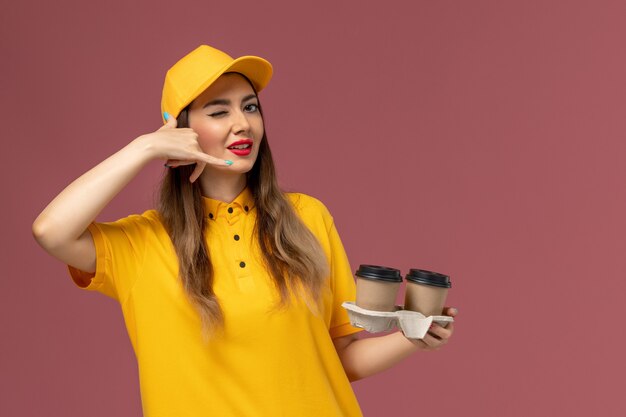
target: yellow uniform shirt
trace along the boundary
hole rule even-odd
[[[202,340],[199,315],[187,298],[178,275],[178,262],[170,239],[153,209],[109,223],[92,223],[89,227],[96,247],[97,259],[96,273],[89,274],[69,266],[70,275],[79,287],[100,292],[117,300],[121,306],[126,326],[138,363],[143,412],[146,417],[248,416],[253,417],[350,417],[363,415],[331,339],[362,330],[351,326],[342,302],[355,299],[355,285],[350,266],[330,213],[318,199],[299,193],[287,194],[300,218],[319,240],[329,262],[331,274],[324,294],[322,315],[314,315],[301,299],[288,310],[267,313],[279,297],[262,262],[260,250],[253,233],[256,211],[250,190],[246,188],[231,204],[203,197],[208,223],[206,236],[214,269],[214,290],[225,315],[225,333],[217,339],[206,343]]]

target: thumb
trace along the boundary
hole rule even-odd
[[[163,117],[165,120],[166,121],[163,127],[174,128],[176,128],[177,124],[177,119],[168,113],[164,111],[163,116]]]
[[[445,315],[446,315],[454,317],[458,314],[458,309],[454,307],[444,307]]]

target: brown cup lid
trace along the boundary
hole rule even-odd
[[[402,275],[398,269],[383,266],[373,265],[360,265],[358,270],[355,273],[355,275],[361,278],[390,282],[402,282]]]
[[[406,280],[415,283],[439,287],[444,288],[451,288],[451,282],[448,275],[441,274],[436,272],[418,269],[410,269],[409,273],[406,276]]]

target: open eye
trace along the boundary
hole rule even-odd
[[[245,106],[244,109],[249,112],[254,112],[258,111],[258,105],[256,104],[249,104]]]

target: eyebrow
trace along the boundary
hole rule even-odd
[[[214,105],[230,105],[231,101],[227,99],[217,99],[213,100],[208,102],[209,103],[204,104],[203,109],[209,106]],[[248,101],[248,100],[256,98],[256,94],[251,94],[246,96],[242,99],[242,103]]]

